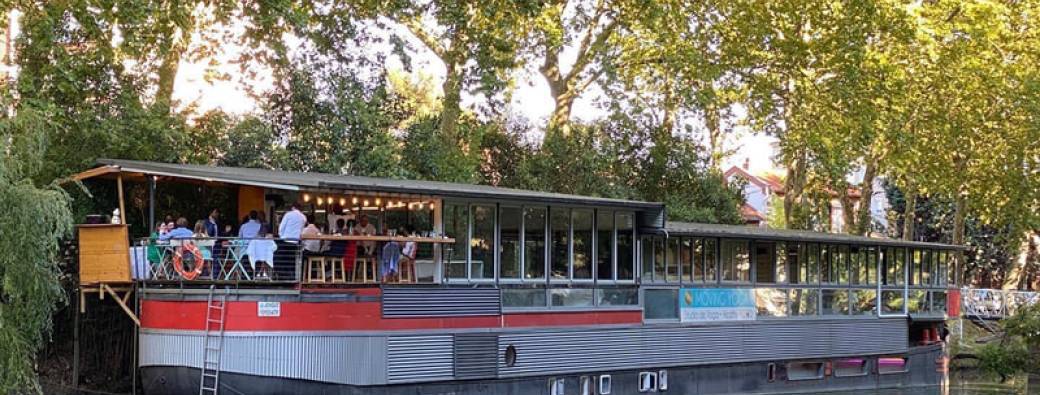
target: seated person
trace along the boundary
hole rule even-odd
[[[190,230],[188,228],[188,222],[185,217],[181,217],[177,219],[175,227],[171,230],[165,234],[159,236],[159,240],[164,241],[168,241],[172,239],[185,239],[192,238],[195,234]]]
[[[401,272],[405,273],[410,277],[411,281],[415,281],[415,266],[418,247],[417,243],[413,241],[406,241],[403,246],[399,264]],[[414,226],[408,224],[401,231],[401,235],[405,237],[416,237]]]
[[[322,240],[312,240],[304,240],[303,245],[304,253],[311,255],[321,253],[322,249]],[[300,233],[301,238],[304,238],[308,236],[317,236],[321,234],[320,230],[313,221],[313,216],[308,214],[307,219],[308,224]]]
[[[257,211],[254,210],[249,212],[248,220],[240,226],[238,237],[241,238],[257,238],[261,236],[260,234],[262,226],[259,220],[259,215]]]

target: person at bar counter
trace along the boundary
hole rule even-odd
[[[262,225],[259,220],[259,213],[255,210],[248,212],[247,221],[240,226],[238,236],[240,238],[256,238],[259,236],[262,229]]]
[[[321,235],[321,231],[314,222],[314,218],[313,215],[307,215],[307,225],[301,232],[301,236],[316,236]],[[322,248],[322,240],[305,240],[302,242],[305,255],[306,254],[317,254],[321,252]]]
[[[360,216],[358,225],[355,229],[357,234],[365,236],[372,236],[377,235],[377,231],[374,225],[370,223],[367,215],[363,214]],[[364,256],[372,256],[375,252],[375,242],[371,241],[365,241],[361,243]]]
[[[163,241],[167,241],[171,239],[181,239],[192,238],[194,234],[188,227],[188,223],[187,218],[181,217],[177,219],[174,229],[170,230],[165,234],[159,236],[159,240]]]
[[[300,237],[303,230],[307,223],[307,218],[300,210],[300,204],[297,202],[293,202],[289,210],[282,217],[278,230],[278,235],[280,239],[277,243],[277,250],[279,253],[274,259],[273,275],[277,276],[288,273],[295,273],[295,256],[299,246]]]

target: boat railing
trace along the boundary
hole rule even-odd
[[[147,238],[135,240],[130,249],[131,274],[134,280],[150,282],[204,283],[223,282],[281,285],[293,284],[312,285],[404,283],[432,283],[439,275],[441,257],[450,261],[452,247],[434,248],[440,245],[449,245],[455,240],[446,238],[386,236],[355,236],[321,235],[290,240],[267,237],[252,238],[196,237],[163,239]]]

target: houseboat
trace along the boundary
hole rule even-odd
[[[941,385],[944,379],[944,318],[957,314],[956,246],[834,234],[667,221],[664,204],[449,183],[120,160],[99,160],[99,166],[74,178],[116,190],[117,202],[105,202],[128,218],[78,227],[81,295],[94,291],[114,296],[138,325],[137,362],[141,386],[146,394],[521,394],[526,395],[786,393]],[[216,207],[223,213],[219,232],[188,238],[147,236],[164,225],[164,215],[205,217]],[[279,226],[294,205],[318,228],[293,239],[279,239]],[[239,237],[240,217],[255,222]],[[123,194],[135,196],[128,213]],[[173,190],[181,194],[174,208]]]

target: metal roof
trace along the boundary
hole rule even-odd
[[[118,167],[120,172],[125,172],[246,185],[285,190],[315,190],[326,189],[433,195],[447,197],[470,198],[484,198],[537,202],[622,207],[637,209],[664,210],[664,203],[657,203],[544,192],[480,185],[431,181],[393,179],[306,172],[295,172],[249,168],[178,164],[116,159],[98,159],[99,164]]]
[[[797,241],[831,243],[839,243],[882,246],[931,248],[936,249],[964,249],[965,247],[946,244],[925,242],[918,242],[884,238],[877,238],[835,233],[827,233],[797,230],[777,229],[756,226],[709,224],[669,221],[664,229],[669,235],[684,235],[722,237],[745,238],[785,241]]]

